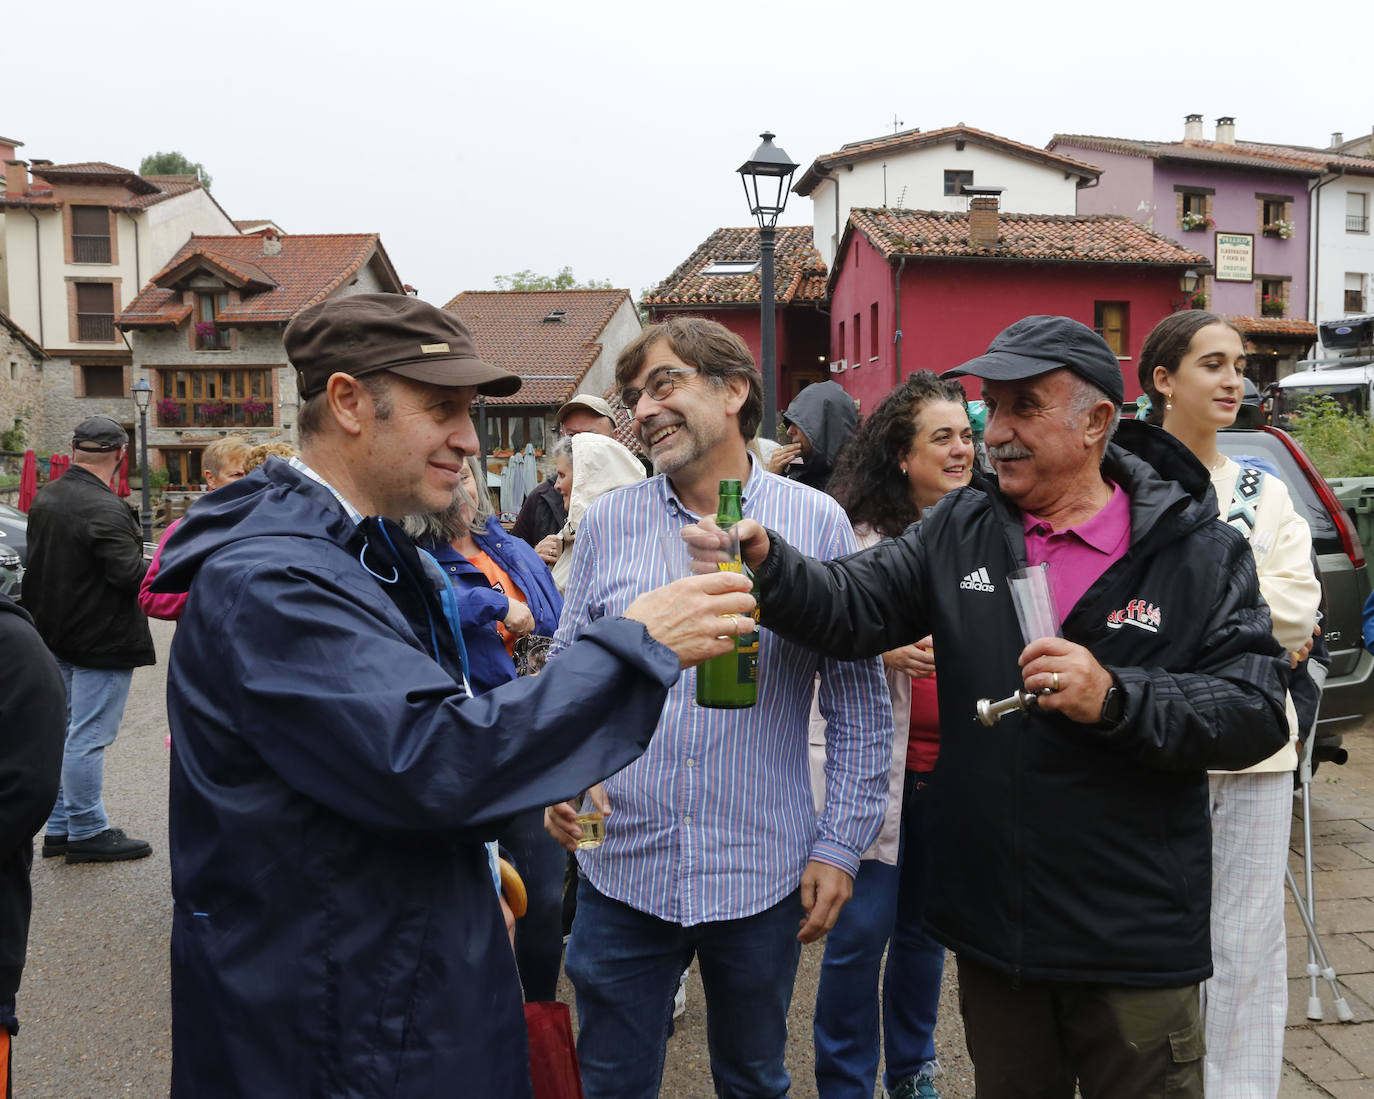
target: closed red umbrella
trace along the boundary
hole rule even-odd
[[[117,472],[117,485],[113,486],[116,494],[122,498],[130,496],[131,492],[128,481],[128,471],[129,457],[127,447]]]
[[[37,488],[37,466],[36,455],[33,449],[27,449],[24,455],[21,472],[18,506],[21,511],[27,512],[36,496]]]
[[[70,463],[70,457],[66,455],[61,455],[55,454],[51,456],[49,470],[49,481],[57,480],[69,467]]]

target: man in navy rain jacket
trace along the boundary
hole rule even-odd
[[[514,393],[519,379],[478,359],[467,331],[450,315],[408,296],[365,294],[327,301],[300,313],[284,336],[302,397],[300,459],[273,461],[194,507],[165,549],[156,590],[190,590],[171,653],[167,704],[173,745],[171,779],[173,1097],[525,1097],[531,1093],[520,990],[483,843],[517,812],[562,800],[623,767],[643,752],[678,671],[730,647],[716,635],[751,630],[753,601],[729,573],[693,578],[646,595],[619,617],[596,622],[550,669],[473,698],[467,693],[461,646],[447,625],[438,592],[443,573],[417,552],[393,519],[449,504],[463,457],[478,447],[468,410],[475,393]]]

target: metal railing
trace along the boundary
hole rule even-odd
[[[73,234],[72,238],[73,250],[73,261],[77,263],[111,263],[111,244],[109,235],[83,235]]]
[[[103,342],[114,342],[116,338],[113,314],[77,313],[78,341]]]
[[[1357,232],[1364,233],[1369,231],[1369,218],[1364,215],[1346,215],[1346,232]]]

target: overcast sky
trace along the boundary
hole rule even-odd
[[[608,279],[638,295],[666,276],[717,226],[749,224],[737,170],[766,128],[801,166],[845,143],[911,127],[932,129],[961,122],[1039,146],[1058,131],[1178,140],[1187,113],[1236,116],[1238,138],[1325,145],[1331,132],[1369,133],[1374,120],[1370,75],[1349,44],[1371,27],[1367,4],[1312,0],[1300,7],[1266,0],[1141,4],[1108,16],[1091,0],[1005,3],[715,2],[641,3],[300,0],[136,6],[69,0],[57,9],[37,4],[7,5],[0,33],[6,76],[0,96],[0,134],[26,142],[19,155],[62,162],[104,160],[135,170],[145,153],[176,148],[208,168],[215,196],[233,218],[272,217],[289,233],[378,231],[401,277],[438,305],[463,289],[493,289],[493,277],[522,269]],[[793,194],[783,224],[811,224],[811,202]]]

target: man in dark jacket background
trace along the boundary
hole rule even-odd
[[[10,1099],[13,1065],[9,1039],[17,1033],[16,996],[25,959],[31,904],[30,877],[34,837],[52,807],[58,789],[66,722],[66,703],[64,685],[58,667],[35,630],[29,616],[6,596],[0,596],[0,652],[5,653],[5,674],[0,679],[0,1096]]]
[[[833,563],[808,560],[748,519],[741,534],[760,586],[764,625],[840,658],[875,654],[931,632],[940,661],[941,757],[933,778],[933,872],[925,919],[932,934],[957,953],[962,1015],[980,1097],[1038,1096],[1071,1099],[1076,1081],[1085,1099],[1202,1094],[1203,1039],[1197,985],[1210,974],[1210,830],[1206,768],[1241,768],[1268,756],[1285,741],[1284,668],[1245,539],[1219,521],[1207,471],[1173,438],[1144,424],[1125,421],[1111,444],[1124,387],[1117,359],[1100,336],[1066,317],[1029,317],[1001,332],[985,354],[955,371],[981,377],[989,412],[985,439],[998,477],[950,493],[903,537]],[[1009,573],[1029,565],[1048,565],[1059,635],[1021,638],[1008,588]],[[977,699],[1006,696],[1019,685],[1039,702],[987,729],[974,719]]]
[[[28,561],[23,600],[48,648],[56,658],[67,689],[68,717],[61,785],[45,830],[43,857],[65,856],[68,863],[121,861],[149,856],[151,845],[110,826],[102,799],[104,750],[116,739],[135,668],[155,663],[154,649],[146,618],[136,601],[146,567],[141,531],[133,511],[112,492],[109,482],[127,450],[128,434],[110,416],[92,416],[78,424],[73,435],[71,468],[61,477],[41,488],[28,517]]]
[[[838,454],[857,428],[858,415],[854,400],[837,382],[827,381],[806,386],[789,405],[783,417],[789,442],[779,447],[769,457],[768,470],[825,492]]]
[[[529,1058],[519,982],[483,843],[519,812],[565,799],[631,763],[648,743],[669,688],[684,667],[729,650],[733,635],[753,629],[746,579],[721,572],[672,584],[589,626],[555,665],[472,698],[464,688],[465,660],[443,610],[443,571],[407,539],[395,519],[448,507],[477,439],[468,411],[476,394],[509,395],[520,379],[478,359],[468,332],[454,316],[407,295],[361,294],[324,301],[298,314],[284,334],[301,395],[299,459],[275,460],[199,502],[166,545],[154,589],[190,593],[172,647],[168,683],[172,752],[169,811],[172,882],[172,1094],[175,1098],[293,1096],[524,1099],[530,1095]]]

